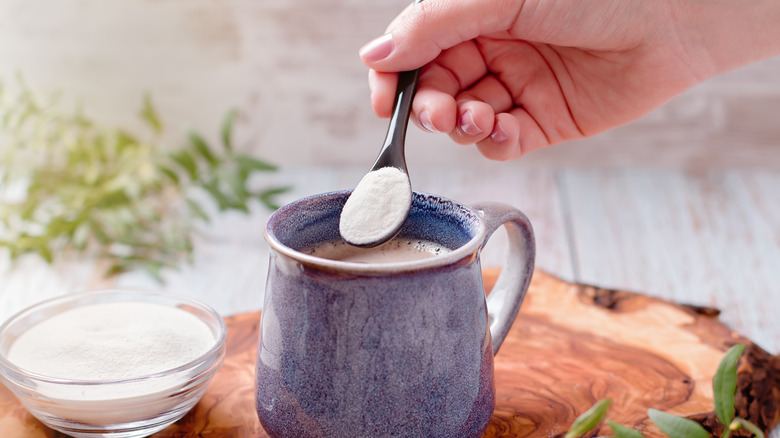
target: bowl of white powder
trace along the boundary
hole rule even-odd
[[[220,366],[225,354],[226,325],[217,312],[204,304],[189,298],[168,293],[125,290],[103,290],[68,295],[39,303],[14,315],[0,327],[0,379],[17,397],[29,412],[49,427],[75,437],[120,437],[127,438],[147,436],[166,427],[184,416],[202,397],[209,382]]]

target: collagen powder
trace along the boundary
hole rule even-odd
[[[366,174],[348,199],[342,210],[339,224],[341,236],[348,242],[355,245],[364,245],[376,242],[387,236],[400,227],[407,218],[411,200],[411,189],[408,177],[403,171],[393,167],[385,167]]]
[[[158,304],[135,302],[116,302],[89,305],[68,310],[43,321],[24,332],[11,346],[7,357],[11,362],[28,371],[50,377],[79,380],[112,380],[139,377],[168,370],[182,365],[206,353],[214,344],[215,340],[207,325],[191,314],[179,309]]]
[[[43,384],[37,390],[47,401],[47,413],[70,421],[100,425],[149,420],[160,413],[177,409],[181,401],[178,396],[188,385],[190,377],[180,373],[160,374],[184,365],[206,354],[215,345],[216,340],[208,325],[193,314],[179,308],[151,303],[130,301],[93,304],[69,309],[42,321],[21,334],[8,349],[8,360],[26,371],[51,378],[87,382],[68,384]],[[155,378],[145,379],[141,377],[155,374]]]

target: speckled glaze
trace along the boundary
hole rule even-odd
[[[319,243],[338,239],[338,215],[350,192],[337,192],[306,198],[281,208],[270,219],[264,232],[272,250],[264,304],[256,369],[257,381],[256,407],[261,424],[270,436],[285,438],[331,437],[426,437],[458,438],[479,437],[487,426],[494,408],[493,358],[520,307],[533,270],[534,248],[533,232],[527,218],[516,209],[500,204],[488,204],[472,209],[439,197],[414,193],[411,213],[400,235],[405,238],[431,240],[454,250],[439,257],[409,262],[378,264],[363,264],[325,260],[298,252]],[[486,303],[478,254],[492,232],[505,223],[510,243],[508,266]]]

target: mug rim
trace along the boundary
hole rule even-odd
[[[412,193],[413,197],[420,196],[448,202],[473,214],[478,220],[478,226],[475,233],[467,242],[443,255],[415,260],[398,262],[380,263],[349,262],[318,257],[300,252],[282,243],[269,232],[272,222],[284,212],[313,200],[318,199],[337,197],[350,194],[353,190],[340,190],[310,195],[296,200],[284,205],[272,213],[264,228],[264,238],[273,251],[304,264],[341,272],[358,273],[362,274],[373,273],[383,274],[393,272],[402,272],[422,270],[450,265],[470,256],[480,249],[484,241],[486,233],[486,227],[480,210],[472,208],[461,203],[442,196],[414,191]]]

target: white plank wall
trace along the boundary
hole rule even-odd
[[[780,172],[716,171],[693,173],[665,170],[621,169],[617,170],[545,169],[505,165],[493,165],[462,169],[427,169],[411,171],[414,189],[439,194],[470,204],[480,201],[500,201],[522,209],[534,224],[538,246],[537,267],[569,280],[637,291],[680,302],[716,307],[724,311],[723,320],[773,353],[780,352],[780,285],[780,207],[777,191],[780,186]],[[142,273],[125,274],[115,282],[124,287],[161,288],[202,298],[225,315],[260,308],[267,266],[267,252],[261,229],[269,213],[257,207],[250,216],[233,213],[221,215],[199,238],[194,265],[166,275],[167,283],[162,287]],[[61,293],[112,284],[100,279],[96,267],[88,263],[69,262],[50,267],[28,257],[12,267],[6,261],[0,268],[0,317],[4,318],[28,304]],[[315,193],[352,187],[365,170],[357,166],[337,167],[288,167],[261,184],[291,185],[295,189],[279,199],[284,202]],[[500,266],[505,242],[500,232],[496,234],[483,255],[484,266]]]
[[[214,140],[219,121],[229,108],[238,108],[242,115],[237,137],[244,148],[281,165],[360,164],[371,160],[387,125],[371,113],[365,68],[356,54],[361,45],[382,33],[389,22],[412,0],[115,0],[108,2],[81,0],[0,0],[0,80],[13,83],[14,74],[22,73],[34,89],[44,93],[61,92],[68,100],[81,103],[87,114],[103,122],[140,130],[137,114],[144,92],[151,92],[167,128],[170,148],[182,142],[182,128],[191,126]],[[593,138],[535,152],[524,161],[547,165],[590,166],[656,165],[689,168],[720,166],[763,168],[780,165],[778,110],[780,106],[780,56],[727,73],[698,86],[636,122]],[[453,147],[446,136],[421,136],[415,128],[409,135],[426,144],[409,152],[414,162],[436,165],[446,155],[449,163],[470,165],[476,157],[468,148]]]

